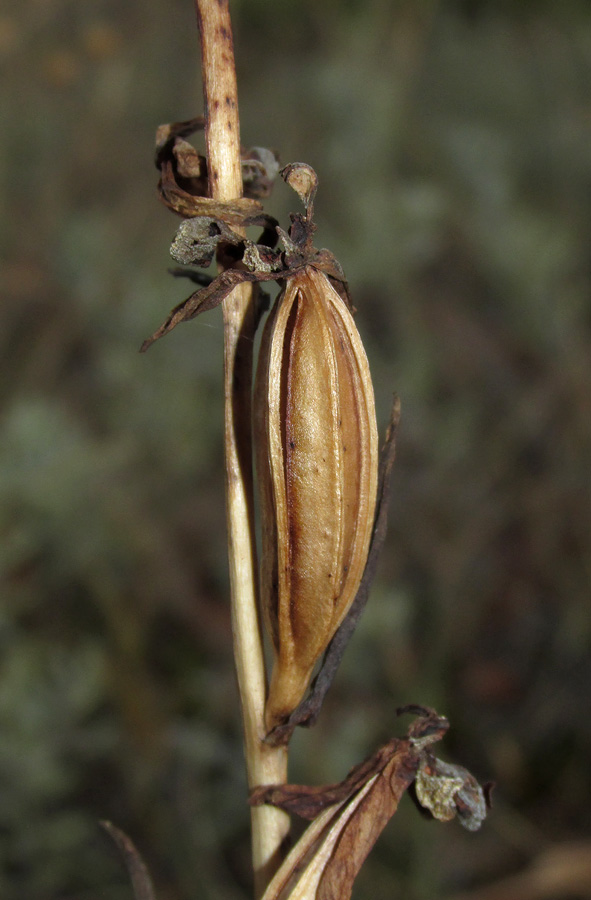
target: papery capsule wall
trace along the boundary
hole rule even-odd
[[[325,275],[308,266],[289,279],[277,301],[264,330],[255,389],[255,437],[262,520],[261,596],[265,617],[276,654],[267,705],[267,724],[270,729],[289,715],[304,695],[314,667],[353,602],[365,567],[374,519],[377,479],[378,444],[373,391],[367,358],[350,311]]]

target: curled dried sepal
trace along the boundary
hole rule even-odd
[[[240,269],[228,269],[222,273],[208,285],[196,291],[171,311],[167,318],[153,334],[143,342],[139,352],[145,352],[153,343],[172,330],[181,322],[189,320],[204,312],[212,309],[219,305],[231,292],[237,285],[248,281],[253,282],[261,280],[259,277]]]
[[[218,201],[210,199],[206,159],[185,138],[204,128],[205,122],[202,116],[193,119],[159,126],[156,135],[156,165],[161,173],[158,188],[161,201],[178,215],[187,218],[205,215],[219,219],[232,226],[259,225],[272,228],[277,223],[262,212],[262,207],[256,198],[268,196],[279,169],[278,157],[273,151],[262,148],[241,151],[241,160],[244,178],[244,197],[229,201]]]
[[[377,486],[378,444],[373,391],[367,358],[350,311],[326,275],[306,265],[289,278],[266,324],[260,353],[255,394],[255,433],[262,516],[262,603],[276,655],[265,713],[269,730],[286,719],[304,695],[315,666],[353,602],[365,568],[373,526]]]
[[[281,173],[284,180],[299,196],[306,210],[308,217],[311,218],[314,200],[318,184],[318,178],[313,168],[307,164],[297,162],[285,166]]]

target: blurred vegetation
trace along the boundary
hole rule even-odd
[[[482,779],[497,781],[494,813],[478,835],[421,820],[408,800],[383,835],[360,878],[356,898],[425,900],[500,884],[549,848],[591,839],[590,700],[591,216],[591,9],[588,2],[378,0],[342,2],[235,0],[234,19],[244,144],[276,147],[284,161],[306,160],[320,172],[319,242],[336,252],[349,276],[374,376],[381,421],[385,423],[392,390],[401,394],[403,413],[387,546],[372,599],[317,728],[295,738],[294,781],[334,781],[398,729],[395,706],[409,702],[432,704],[453,722],[444,750]],[[96,822],[109,817],[134,838],[154,874],[161,900],[240,900],[250,892],[248,816],[230,642],[221,459],[221,319],[218,311],[176,331],[142,357],[136,349],[186,290],[165,273],[176,221],[156,200],[152,149],[156,125],[201,112],[197,39],[191,1],[5,0],[0,17],[2,213],[0,440],[0,894],[4,900],[122,900],[131,894],[118,855]],[[295,199],[280,185],[268,208],[284,221]],[[591,896],[587,887],[553,886],[552,898]]]

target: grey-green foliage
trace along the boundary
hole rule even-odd
[[[83,872],[94,869],[102,855],[102,868],[108,863],[108,857],[98,852],[95,819],[74,800],[84,766],[114,751],[117,736],[111,721],[94,719],[104,695],[104,659],[100,647],[90,639],[69,649],[49,644],[41,639],[27,639],[5,621],[0,629],[2,691],[0,697],[0,780],[2,799],[0,810],[0,889],[4,897],[31,896],[51,896],[63,889],[63,884],[77,878],[78,886],[84,885]]]

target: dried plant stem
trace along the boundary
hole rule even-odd
[[[266,677],[257,600],[257,572],[253,517],[252,454],[251,443],[251,391],[254,318],[251,285],[240,285],[223,303],[224,331],[226,498],[235,661],[242,707],[248,786],[287,782],[287,748],[265,744],[264,708],[266,696]],[[230,200],[242,196],[238,103],[231,28],[228,0],[195,0],[201,40],[202,68],[206,113],[206,137],[211,197],[220,200]],[[256,895],[260,896],[281,860],[281,846],[289,829],[289,818],[284,812],[269,806],[252,808],[253,863]]]

